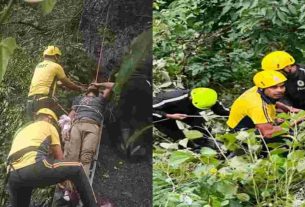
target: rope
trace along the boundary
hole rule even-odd
[[[69,114],[62,105],[60,105],[57,97],[53,96],[52,98],[53,98],[57,106],[67,115]]]
[[[100,72],[100,67],[102,59],[103,48],[104,44],[105,35],[106,27],[108,24],[109,11],[111,6],[111,4],[110,2],[107,10],[106,22],[103,33],[103,37],[100,49],[100,54],[98,62],[98,66],[97,68],[95,82],[97,82],[98,76],[99,70]]]
[[[200,115],[186,115],[187,118],[204,118]],[[151,122],[154,124],[155,123],[162,122],[170,119],[168,118],[163,118],[165,119],[161,119],[156,121]],[[228,118],[228,116],[214,116],[216,117],[212,117],[215,118]]]
[[[201,117],[202,119],[202,116],[200,115],[187,115],[186,117],[200,118]],[[228,116],[215,116],[212,118],[228,118]]]
[[[57,101],[57,104],[63,112],[67,115],[70,114],[62,107],[64,106],[61,106]]]

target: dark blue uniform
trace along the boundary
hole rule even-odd
[[[168,114],[173,114],[178,113],[190,115],[200,115],[199,111],[203,111],[194,106],[190,98],[190,90],[178,89],[166,92],[162,92],[156,95],[153,100],[153,119],[155,123],[154,126],[159,130],[168,136],[176,140],[185,138],[184,133],[177,127],[176,120],[170,119],[163,121],[159,121],[166,118],[165,115]],[[182,120],[181,121],[189,125],[194,129],[198,130],[207,135],[207,132],[202,128],[206,120],[202,117],[189,117]],[[229,116],[229,110],[222,105],[218,100],[211,108],[214,113],[218,115]]]
[[[299,65],[297,63],[297,69],[295,73],[288,74],[286,84],[285,82],[286,90],[285,97],[279,101],[296,108],[297,108],[305,110],[305,66]]]

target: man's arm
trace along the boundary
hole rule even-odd
[[[108,98],[109,98],[112,91],[113,90],[109,88],[105,88],[102,92],[101,94],[103,95],[101,95],[104,99],[108,100]]]
[[[60,145],[51,145],[51,147],[52,153],[55,159],[58,160],[62,160],[64,159],[63,152]]]
[[[186,118],[188,117],[186,116],[188,115],[179,113],[171,114],[165,113],[165,112],[153,109],[153,113],[152,115],[157,119],[165,118],[177,120],[182,120]]]
[[[284,102],[277,101],[276,104],[276,108],[280,111],[278,112],[282,112],[289,113],[287,112],[293,113],[297,113],[301,110],[299,109],[298,109],[283,103]]]
[[[60,80],[64,86],[72,90],[78,91],[82,91],[85,90],[83,87],[79,86],[72,82],[69,78],[65,77],[61,79]]]
[[[256,124],[255,126],[261,133],[264,138],[272,138],[272,135],[277,132],[281,131],[283,129],[279,126],[274,126],[270,123],[266,123],[264,124]]]
[[[112,89],[114,85],[114,82],[104,82],[102,83],[91,83],[94,85],[98,87],[102,86],[103,87],[107,88],[108,89]]]

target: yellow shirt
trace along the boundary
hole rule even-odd
[[[12,164],[15,169],[19,169],[35,163],[40,161],[48,157],[50,145],[60,145],[59,135],[55,127],[51,124],[45,121],[37,121],[22,129],[17,133],[13,141],[11,149],[9,153],[9,156],[23,149],[30,147],[38,147],[38,149],[34,151],[30,151],[24,154],[21,158],[14,162]]]
[[[35,69],[33,77],[31,82],[30,89],[28,96],[36,95],[39,94],[48,95],[54,91],[55,91],[57,79],[61,79],[66,77],[66,76],[62,67],[58,64],[49,60],[44,60],[44,61],[38,64]]]
[[[228,126],[233,129],[250,128],[254,128],[256,124],[273,123],[276,116],[275,104],[269,103],[269,104],[264,101],[261,96],[258,92],[256,87],[252,87],[246,91],[239,97],[235,100],[231,108],[229,118],[227,122]]]

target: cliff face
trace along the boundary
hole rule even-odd
[[[102,50],[101,67],[103,72],[107,77],[111,70],[120,64],[123,54],[127,51],[132,39],[134,38],[146,29],[151,27],[152,19],[152,0],[85,0],[83,12],[80,24],[80,29],[84,36],[84,45],[89,54],[97,60],[99,60],[101,47],[103,45]]]

